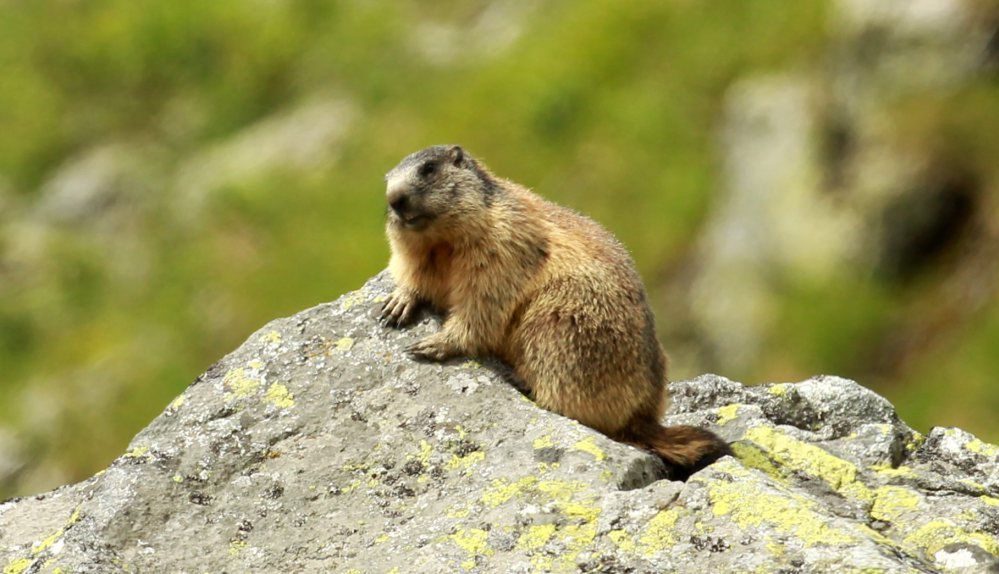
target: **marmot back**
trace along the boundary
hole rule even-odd
[[[409,352],[420,358],[437,361],[459,355],[494,355],[510,363],[538,405],[577,420],[617,440],[653,450],[672,468],[674,477],[683,477],[731,451],[726,443],[708,430],[687,426],[663,427],[659,422],[666,405],[666,359],[657,338],[644,287],[625,248],[607,230],[578,213],[545,200],[517,184],[498,178],[459,146],[434,146],[409,155],[386,175],[388,210],[387,232],[392,252],[389,268],[397,287],[382,311],[388,324],[401,327],[412,321],[419,306],[430,305],[448,314],[441,330],[410,347]]]

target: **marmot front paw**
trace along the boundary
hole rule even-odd
[[[461,351],[442,333],[436,333],[425,338],[410,346],[405,350],[415,358],[433,361],[442,361],[460,355]]]
[[[420,304],[418,298],[411,293],[406,291],[397,289],[392,293],[388,299],[383,305],[381,311],[381,319],[384,324],[391,327],[403,327],[412,323],[419,308]]]

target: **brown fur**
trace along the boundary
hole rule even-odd
[[[730,452],[727,444],[707,430],[687,426],[663,427],[659,422],[666,405],[666,358],[657,339],[644,288],[627,251],[613,236],[589,218],[547,201],[516,184],[493,176],[483,165],[456,146],[436,146],[410,155],[387,175],[389,200],[402,208],[389,210],[387,232],[392,252],[389,269],[398,286],[383,311],[390,324],[410,323],[418,306],[429,304],[448,313],[442,329],[409,349],[417,357],[438,361],[457,355],[495,355],[510,363],[539,406],[577,420],[617,440],[652,450],[683,476]]]

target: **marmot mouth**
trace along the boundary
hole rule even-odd
[[[425,214],[413,214],[415,215],[399,216],[399,223],[404,227],[408,229],[421,229],[427,225],[433,218],[432,216]]]

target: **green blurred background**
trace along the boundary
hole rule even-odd
[[[496,171],[603,222],[631,249],[651,295],[676,380],[711,371],[748,383],[799,380],[821,372],[850,377],[887,395],[912,426],[957,425],[997,442],[999,402],[999,8],[982,0],[623,2],[596,0],[398,2],[394,1],[17,0],[0,4],[0,475],[0,499],[81,479],[102,468],[197,375],[269,320],[338,297],[384,267],[388,253],[382,232],[384,175],[403,155],[429,144],[461,143]]]

